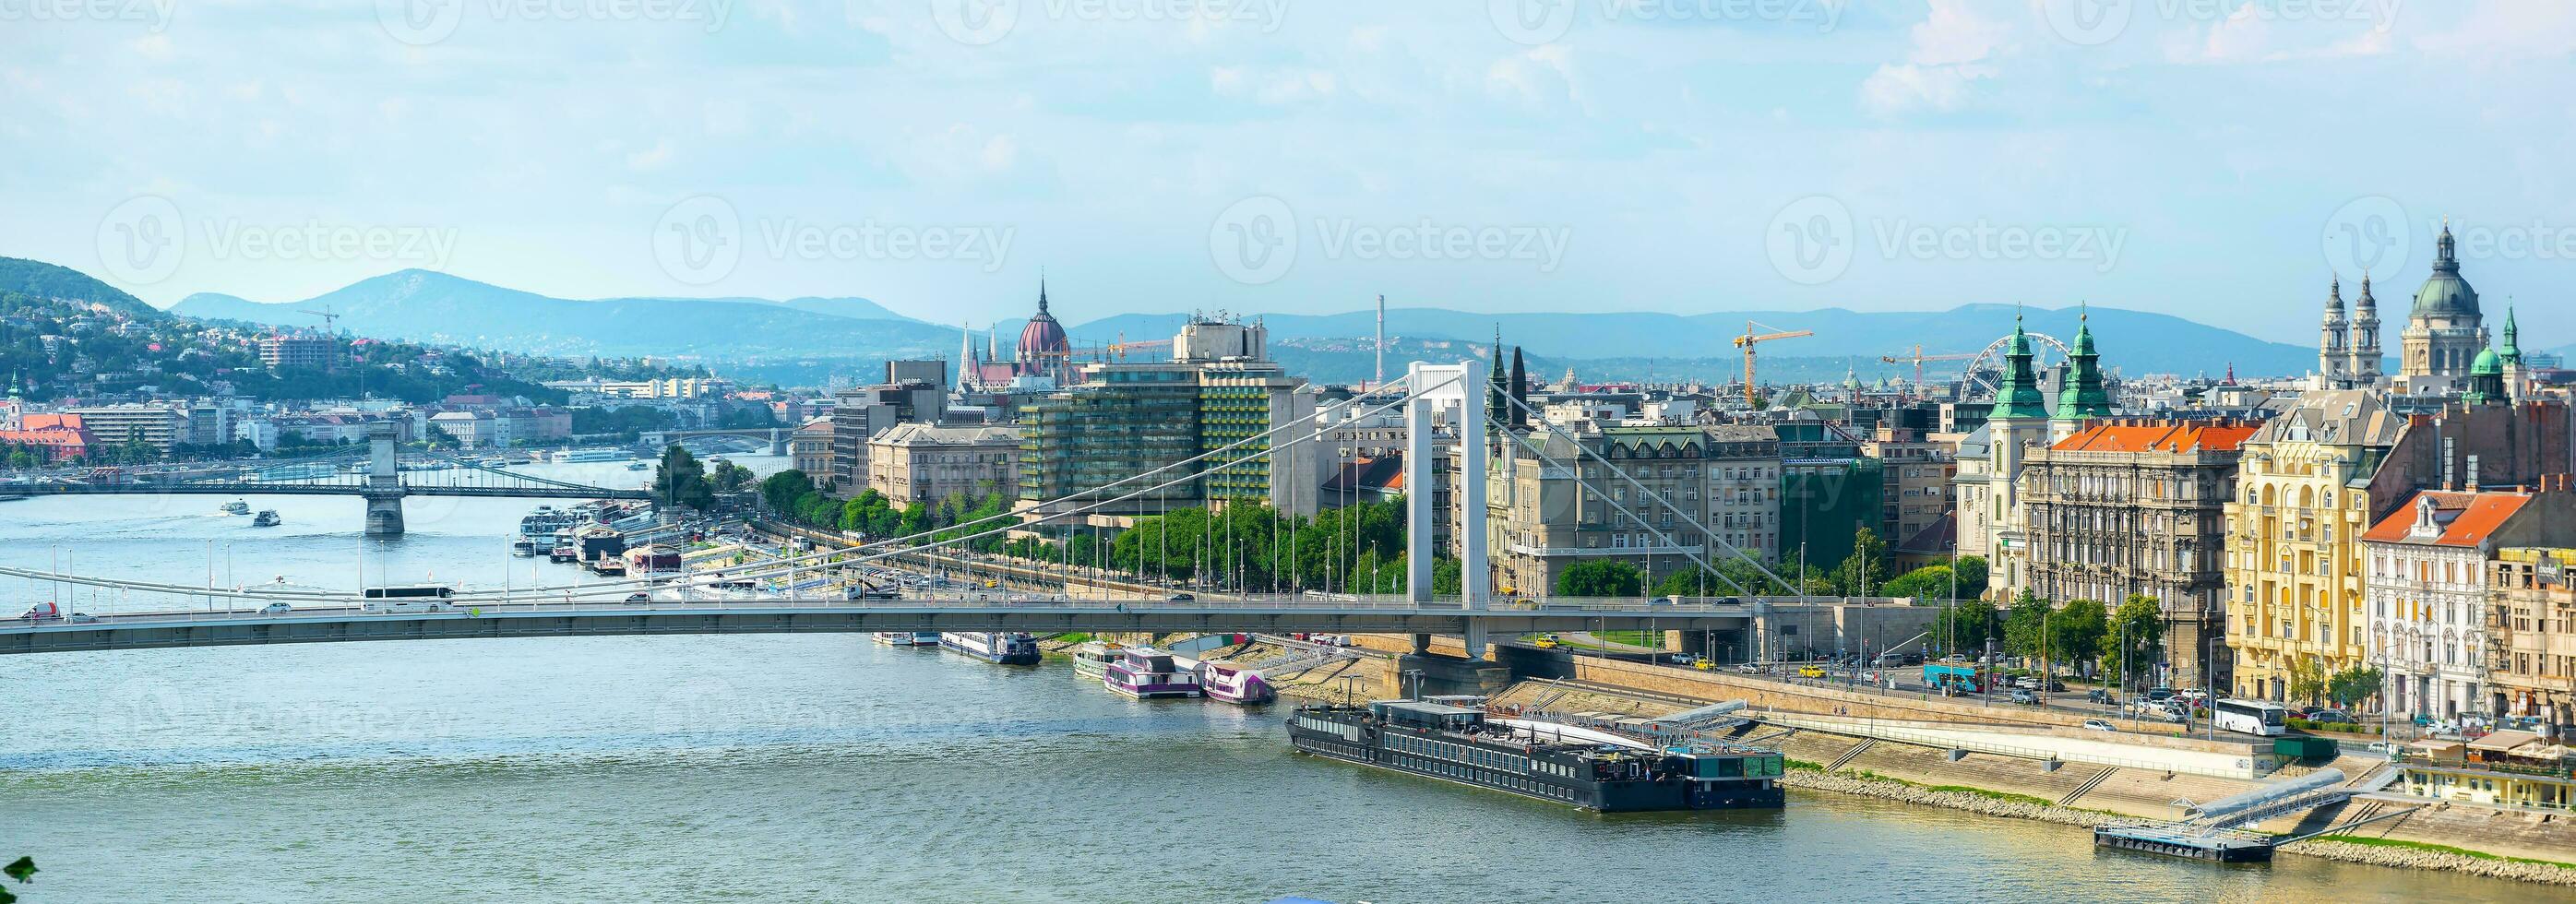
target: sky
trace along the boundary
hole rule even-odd
[[[411,266],[558,296],[863,296],[925,321],[981,323],[1028,313],[1042,272],[1058,316],[1076,322],[1128,311],[1340,312],[1388,302],[1474,311],[1936,309],[1972,302],[2103,305],[2171,313],[2281,341],[2311,344],[2329,279],[2373,273],[2390,320],[2422,280],[2445,217],[2493,317],[2512,299],[2531,347],[2576,341],[2569,258],[2576,257],[2576,5],[2557,0],[1399,0],[907,0],[821,4],[744,0],[0,0],[0,253],[75,266],[161,306],[200,291],[287,302]]]

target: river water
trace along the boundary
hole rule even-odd
[[[511,901],[1255,901],[1295,893],[1346,902],[1689,901],[2554,901],[2554,890],[2289,857],[2267,867],[2217,867],[2093,849],[2082,830],[1797,791],[1784,812],[1605,815],[1290,755],[1274,711],[1115,697],[1055,662],[1032,670],[996,667],[941,652],[876,646],[860,635],[424,641],[0,657],[0,689],[12,701],[0,726],[0,856],[33,853],[44,870],[26,902]],[[269,580],[346,589],[383,578],[491,584],[568,581],[572,569],[507,557],[506,538],[527,502],[411,499],[406,537],[365,542],[356,499],[252,498],[287,519],[269,530],[211,512],[220,499],[30,499],[0,504],[0,562],[186,582]],[[627,483],[617,465],[565,465],[548,475]],[[91,612],[167,603],[87,595],[72,600]],[[0,587],[10,607],[56,591],[20,583]]]

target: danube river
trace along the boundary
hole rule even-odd
[[[26,902],[512,901],[1252,901],[1298,893],[1345,902],[1688,901],[2470,901],[2550,899],[2551,889],[2287,857],[2268,867],[2218,867],[2095,850],[2082,830],[1798,791],[1784,812],[1608,816],[1290,755],[1274,711],[1114,697],[1055,662],[1032,670],[997,667],[934,651],[876,647],[863,636],[749,636],[372,643],[0,657],[8,721],[0,724],[0,858],[31,852],[44,869]],[[160,579],[337,587],[428,580],[484,586],[568,581],[571,569],[507,557],[506,534],[530,505],[492,500],[410,500],[410,535],[380,543],[362,540],[356,499],[252,497],[287,520],[270,530],[212,512],[221,499],[37,499],[0,503],[0,562]],[[551,473],[626,483],[618,466],[581,465]],[[53,588],[10,583],[6,606],[46,597]],[[88,612],[141,603],[84,595],[69,599]]]

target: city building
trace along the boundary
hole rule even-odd
[[[2433,270],[2416,293],[2407,323],[2401,334],[2401,374],[2410,393],[2453,388],[2467,376],[2476,356],[2489,345],[2476,292],[2461,274],[2453,237],[2446,222],[2438,235]]]
[[[868,487],[898,505],[937,505],[952,496],[964,495],[970,502],[988,493],[1016,494],[1016,463],[1020,442],[1016,430],[1003,426],[946,426],[923,423],[901,423],[869,440]]]
[[[2491,712],[2500,716],[2537,718],[2545,735],[2563,742],[2576,732],[2576,570],[2576,547],[2506,547],[2497,549],[2489,566],[2489,598],[2486,605],[2487,669],[2484,677]],[[2569,489],[2563,478],[2557,488],[2562,494]]]
[[[1989,564],[1990,596],[2001,598],[2007,588],[2024,586],[2023,564],[2016,552],[2024,542],[2020,475],[2029,451],[2046,446],[2051,429],[2046,399],[2033,366],[2034,348],[2017,317],[2015,331],[2006,349],[2007,375],[1984,421],[1963,438],[1955,461],[1957,545],[1959,555],[1984,557]]]
[[[2371,663],[2384,673],[2381,702],[2386,712],[2442,719],[2489,711],[2484,679],[2488,668],[2490,559],[2498,548],[2576,545],[2576,507],[2567,493],[2532,494],[2519,491],[2452,492],[2424,490],[2362,535],[2368,565],[2365,598],[2369,612]]]
[[[130,403],[106,406],[70,408],[63,412],[77,417],[94,445],[106,447],[129,447],[139,443],[151,447],[156,454],[165,454],[187,435],[187,413],[179,408],[157,404]]]
[[[2375,517],[2368,485],[2382,460],[2407,429],[2407,420],[2388,409],[2382,397],[2361,390],[2338,390],[2304,396],[2298,406],[2265,423],[2242,443],[2236,491],[2225,507],[2227,522],[2227,632],[2237,696],[2286,700],[2296,670],[2317,676],[2362,663],[2366,655],[2360,536]]]
[[[1860,446],[1862,454],[1882,463],[1881,536],[1894,547],[1927,536],[1948,536],[1948,531],[1934,529],[1949,519],[1956,504],[1955,476],[1957,469],[1954,444],[1928,438],[1920,428],[1882,425]],[[1947,549],[1932,549],[1921,553],[1948,553]]]
[[[262,337],[258,343],[258,352],[262,364],[272,371],[294,369],[326,369],[336,363],[346,347],[338,338],[317,335],[280,333]]]
[[[2154,598],[2163,610],[2170,684],[2181,687],[2230,687],[2222,637],[2226,503],[2234,497],[2241,444],[2259,429],[2251,422],[2096,419],[2074,435],[2028,452],[2020,477],[2029,555],[2020,558],[2007,594],[2017,597],[2023,589],[2054,603],[2090,598],[2115,609],[2133,595]]]
[[[833,489],[844,494],[855,493],[870,480],[869,441],[900,423],[939,423],[945,418],[947,393],[940,383],[890,383],[835,391],[831,417],[830,440],[832,445],[831,466],[827,469]]]
[[[1558,576],[1579,562],[1606,558],[1626,562],[1646,572],[1650,582],[1694,566],[1693,555],[1713,562],[1736,557],[1690,522],[1696,521],[1750,556],[1776,562],[1780,543],[1781,443],[1770,429],[1759,427],[1606,426],[1571,434],[1543,430],[1529,437],[1537,450],[1506,441],[1488,473],[1488,527],[1497,592],[1541,597],[1554,592]],[[1716,587],[1711,595],[1732,594],[1731,588]]]
[[[0,430],[0,452],[10,447],[26,450],[48,462],[60,462],[79,458],[90,450],[92,439],[80,415],[57,413],[25,413],[19,417],[13,429]]]
[[[1149,363],[1092,363],[1078,369],[1079,382],[1027,401],[1021,409],[1020,497],[1031,504],[1109,487],[1060,508],[1099,505],[1097,511],[1110,516],[1148,514],[1173,507],[1259,500],[1289,513],[1311,515],[1320,507],[1319,490],[1327,474],[1319,431],[1308,417],[1317,411],[1317,393],[1303,378],[1286,375],[1277,364],[1257,357],[1266,351],[1266,327],[1202,316],[1185,325],[1172,341],[1173,361]],[[1198,459],[1196,479],[1121,482],[1175,463]]]
[[[807,475],[819,488],[831,486],[831,470],[833,466],[833,421],[828,415],[805,421],[790,436],[791,467]]]
[[[1861,453],[1861,439],[1842,424],[1824,421],[1795,420],[1772,425],[1781,458],[1777,549],[1781,556],[1800,556],[1815,571],[1839,567],[1852,551],[1861,528],[1883,533],[1883,462]],[[1880,537],[1891,546],[1902,538]]]

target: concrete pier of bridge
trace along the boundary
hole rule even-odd
[[[368,433],[370,448],[367,486],[360,492],[366,506],[364,535],[371,537],[399,536],[405,532],[403,500],[407,493],[401,482],[397,462],[397,426],[390,421],[379,420],[369,424]]]

